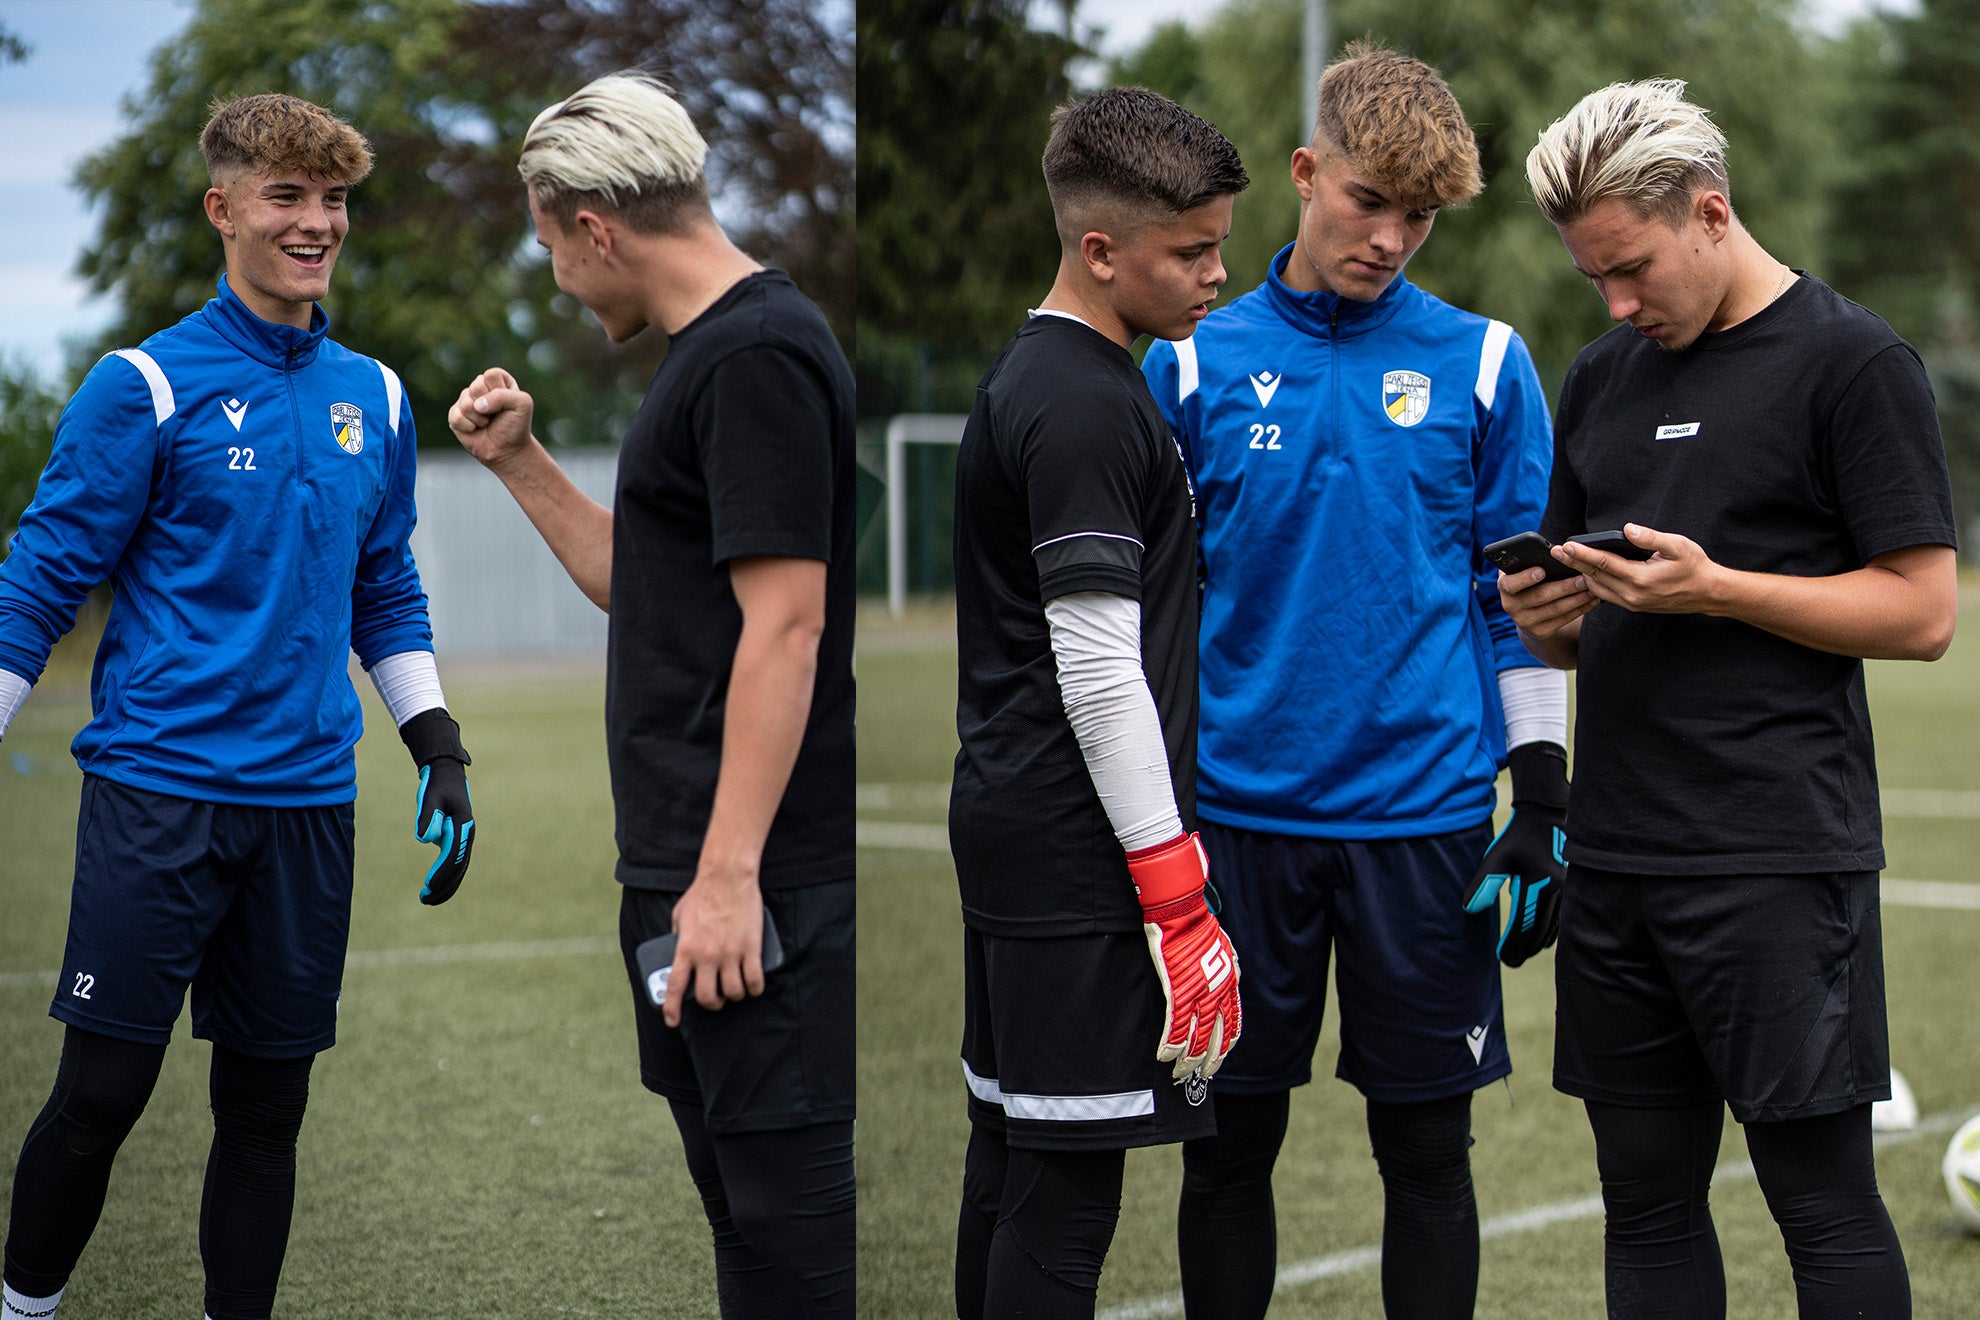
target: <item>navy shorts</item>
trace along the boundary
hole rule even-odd
[[[282,1059],[310,1056],[332,1046],[348,937],[354,866],[353,806],[259,807],[194,801],[127,787],[96,776],[85,776],[78,819],[75,877],[64,963],[50,1015],[75,1027],[138,1043],[167,1044],[190,985],[194,1034],[251,1057]]]
[[[1568,875],[1555,963],[1557,989],[1555,1086],[1567,1094],[1624,1106],[1675,1107],[1724,1100],[1741,1123],[1776,1121],[1838,1112],[1889,1097],[1889,1061],[1877,873],[1634,877],[1574,865]]]
[[[1220,919],[1230,936],[1241,967],[1243,1034],[1216,1080],[1230,1094],[1273,1094],[1307,1083],[1323,1023],[1330,954],[1333,958],[1342,1043],[1335,1073],[1371,1099],[1393,1103],[1428,1101],[1468,1093],[1511,1072],[1504,1032],[1496,913],[1466,914],[1464,896],[1493,836],[1489,823],[1453,833],[1410,839],[1339,840],[1274,834],[1203,822],[1201,836],[1222,902]]]
[[[679,1028],[670,1028],[649,998],[633,954],[640,943],[671,930],[673,909],[681,894],[624,886],[620,918],[621,947],[633,997],[642,1084],[657,1095],[703,1108],[707,1130],[716,1135],[788,1129],[855,1119],[855,883],[851,879],[796,888],[764,890],[763,899],[777,927],[786,961],[765,977],[765,992],[709,1011],[690,998],[685,1003]]]
[[[964,928],[965,1015],[962,1060],[970,1121],[1001,1133],[1013,1149],[1107,1150],[1175,1143],[1215,1134],[1215,1117],[1210,1092],[1222,1083],[1230,1058],[1213,1081],[1173,1078],[1174,1065],[1155,1058],[1163,1038],[1164,1000],[1145,936],[1140,930],[1047,938],[1002,937]],[[1237,1049],[1250,1039],[1248,1023]]]

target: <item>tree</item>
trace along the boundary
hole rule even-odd
[[[78,186],[104,209],[100,228],[79,266],[96,291],[115,293],[120,311],[103,344],[131,343],[194,310],[212,293],[222,251],[198,204],[208,184],[196,141],[213,99],[271,90],[299,95],[335,110],[369,136],[378,157],[373,175],[352,192],[352,227],[327,304],[339,340],[394,365],[405,379],[422,436],[445,442],[444,411],[472,373],[490,364],[510,365],[527,379],[553,442],[616,440],[665,348],[655,334],[613,353],[574,300],[558,294],[536,247],[514,160],[535,113],[597,75],[634,64],[656,68],[671,80],[711,144],[711,190],[745,245],[790,270],[847,332],[851,318],[850,59],[827,11],[799,0],[486,0],[202,0],[186,31],[154,55],[148,93],[127,105],[131,131],[79,168]]]
[[[0,361],[0,559],[4,559],[13,530],[35,491],[41,471],[47,462],[53,430],[63,404],[27,366]]]
[[[859,322],[863,357],[868,333],[993,351],[1013,330],[1016,316],[1048,288],[1057,266],[1057,242],[1038,164],[1053,110],[1071,91],[1065,66],[1081,49],[1065,36],[1031,29],[1026,0],[869,0],[859,6]]]

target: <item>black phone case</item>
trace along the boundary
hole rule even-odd
[[[668,980],[678,941],[678,934],[671,931],[643,942],[634,948],[635,963],[650,1002],[657,1008],[663,1004],[667,992]],[[766,976],[783,965],[784,951],[779,933],[767,906],[764,910],[762,950],[763,969]]]
[[[1639,562],[1652,558],[1653,552],[1630,543],[1620,530],[1585,533],[1568,538],[1573,542],[1587,545],[1591,548]]]
[[[1563,580],[1577,575],[1577,570],[1554,559],[1550,553],[1551,543],[1537,532],[1523,532],[1488,545],[1482,550],[1486,559],[1508,575],[1538,567],[1546,570],[1546,580]]]

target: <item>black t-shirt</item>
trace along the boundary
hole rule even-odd
[[[743,618],[731,586],[729,560],[751,556],[800,557],[827,562],[826,613],[809,719],[794,769],[764,847],[762,887],[785,888],[851,878],[854,873],[854,386],[842,352],[821,315],[781,270],[766,270],[747,277],[673,337],[628,432],[620,457],[614,511],[606,718],[622,883],[645,888],[684,890],[694,877],[719,774],[728,685]]]
[[[1947,470],[1929,381],[1915,352],[1879,318],[1806,275],[1761,313],[1672,354],[1621,325],[1586,348],[1569,371],[1556,415],[1556,456],[1543,532],[1553,540],[1634,522],[1692,538],[1715,562],[1732,569],[1806,577],[1843,574],[1890,550],[1955,543]],[[1652,874],[1802,873],[1879,869],[1884,863],[1872,737],[1861,660],[1817,651],[1730,618],[1633,612],[1605,603],[1583,618],[1580,640],[1574,786],[1568,824],[1568,860],[1605,869]]]
[[[994,935],[1041,936],[1138,929],[1141,919],[1123,853],[1098,798],[1064,708],[1044,607],[1059,596],[1096,590],[1140,601],[1143,668],[1156,706],[1183,823],[1193,829],[1197,714],[1195,535],[1191,493],[1180,453],[1130,353],[1090,327],[1062,316],[1035,315],[1003,350],[978,387],[958,459],[955,535],[959,661],[958,750],[949,826],[967,924]]]

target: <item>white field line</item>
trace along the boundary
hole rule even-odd
[[[858,848],[941,852],[945,854],[951,849],[947,825],[868,821],[858,821],[856,825],[856,843]]]
[[[1604,1212],[1599,1194],[1538,1206],[1481,1221],[1480,1238],[1485,1241],[1548,1227],[1558,1223],[1599,1219]],[[1380,1246],[1363,1246],[1283,1266],[1276,1275],[1276,1293],[1319,1280],[1377,1267],[1381,1258]],[[1953,1131],[1975,1111],[1967,1109],[1943,1112],[1921,1119],[1915,1127],[1901,1132],[1877,1134],[1874,1142],[1879,1149]],[[1184,1314],[1180,1293],[1117,1305],[1097,1313],[1096,1320],[1147,1320]],[[1754,1168],[1748,1160],[1721,1163],[1714,1171],[1713,1188],[1754,1180]]]
[[[555,940],[502,942],[418,947],[350,952],[346,959],[346,970],[467,962],[510,961],[545,958],[590,956],[619,950],[618,941],[603,936]],[[0,973],[0,990],[23,988],[42,989],[53,987],[59,975],[58,969],[49,971]]]

